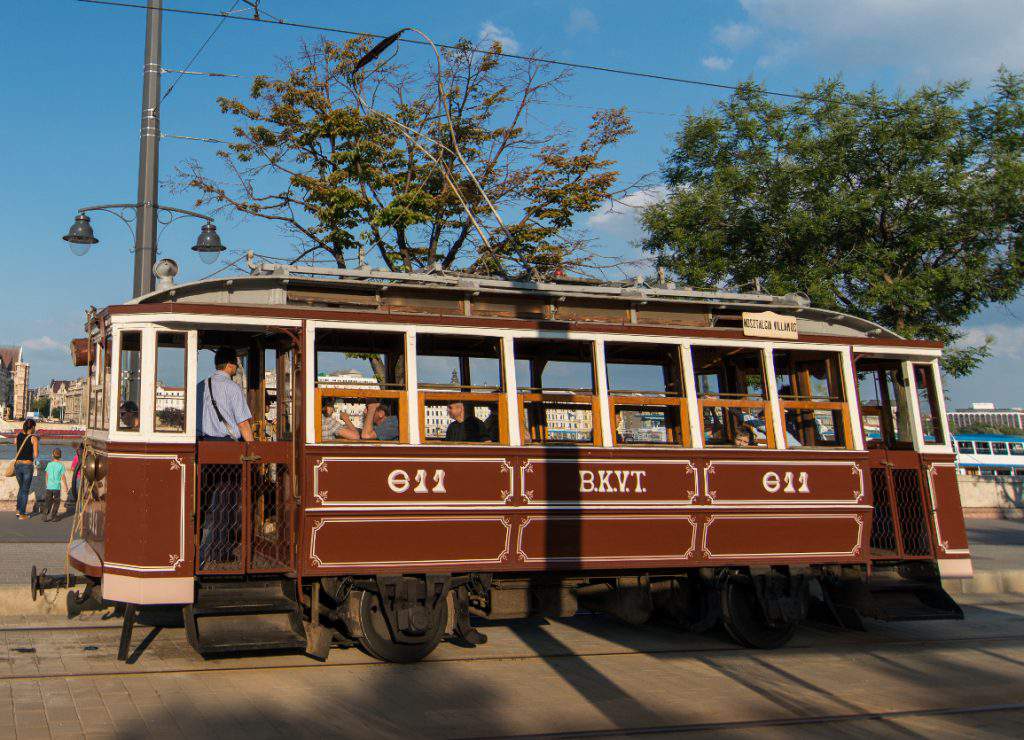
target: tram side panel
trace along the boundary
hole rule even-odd
[[[925,475],[925,487],[931,514],[931,525],[935,552],[940,574],[947,578],[963,578],[972,576],[973,572],[961,499],[957,480],[955,459],[952,455],[924,457],[922,461]]]
[[[861,464],[847,459],[786,459],[758,453],[733,459],[652,450],[625,457],[621,451],[590,450],[573,454],[533,449],[420,450],[413,456],[406,450],[311,449],[306,456],[308,488],[304,495],[302,570],[311,576],[335,573],[509,571],[694,567],[704,565],[843,563],[865,563],[870,523],[870,508]]]
[[[105,546],[103,560],[103,597],[108,600],[139,604],[189,603],[193,600],[194,534],[192,526],[195,461],[193,448],[156,445],[132,448],[111,444],[107,450],[107,484],[105,500]]]

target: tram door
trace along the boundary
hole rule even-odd
[[[292,336],[281,333],[244,333],[209,332],[200,338],[200,379],[209,377],[212,353],[218,345],[236,348],[242,364],[234,380],[243,387],[252,417],[254,442],[198,441],[199,486],[197,505],[197,574],[283,573],[294,570],[294,534],[296,514],[295,429],[297,354]]]
[[[869,469],[873,499],[873,515],[870,547],[873,559],[899,559],[930,558],[932,553],[931,538],[928,522],[928,502],[918,455],[914,452],[909,385],[902,361],[882,358],[858,357],[856,364],[860,410],[865,446],[869,452]]]

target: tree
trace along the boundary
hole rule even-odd
[[[443,53],[443,99],[439,93],[437,66],[418,73],[389,59],[351,75],[351,69],[373,41],[360,37],[340,46],[327,40],[303,47],[296,61],[286,61],[280,78],[258,77],[251,86],[251,102],[219,97],[220,111],[239,119],[231,144],[218,154],[229,176],[223,183],[210,176],[199,162],[191,161],[180,171],[184,184],[201,192],[196,205],[231,209],[280,224],[298,243],[294,262],[325,254],[341,267],[352,265],[361,249],[391,270],[408,271],[432,267],[506,276],[578,269],[594,260],[585,240],[572,229],[574,216],[597,209],[612,196],[618,174],[604,152],[633,130],[624,108],[598,111],[574,148],[563,131],[536,128],[532,110],[544,97],[555,95],[566,74],[553,74],[546,65],[534,62],[504,63],[498,42],[482,52],[465,41]],[[466,162],[508,226],[501,229],[451,147],[453,137]],[[482,226],[488,247],[460,204],[460,196]],[[451,111],[452,127],[445,118],[443,100]]]
[[[686,283],[700,287],[742,286],[760,278],[765,289],[775,293],[802,291],[816,304],[870,319],[906,337],[954,343],[965,335],[959,328],[969,316],[989,304],[1013,301],[1024,283],[1024,243],[1021,236],[1024,188],[1024,77],[1001,69],[987,98],[965,104],[966,82],[920,88],[909,96],[888,97],[875,87],[863,93],[850,92],[838,80],[823,80],[809,93],[794,102],[775,103],[758,84],[747,83],[714,110],[686,117],[664,169],[670,195],[644,212],[645,248]],[[989,352],[989,343],[950,349],[944,359],[945,370],[955,376],[970,373]]]
[[[51,401],[49,397],[41,397],[34,400],[32,404],[32,410],[38,412],[40,416],[44,418],[49,417],[51,406]]]

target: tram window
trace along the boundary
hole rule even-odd
[[[992,454],[991,443],[987,441],[975,441],[975,448],[978,454]]]
[[[406,382],[405,335],[397,332],[377,332],[334,330],[318,330],[316,334],[315,365],[316,398],[321,420],[317,433],[317,440],[326,443],[365,442],[406,442],[407,436],[403,428]]]
[[[787,447],[848,447],[850,438],[848,416],[840,370],[840,355],[836,352],[797,350],[778,350],[773,353],[775,380],[783,416]]]
[[[764,447],[775,447],[770,407],[767,396],[762,352],[758,349],[735,347],[716,347],[694,346],[692,350],[695,380],[701,416],[701,426],[705,446]]]
[[[98,341],[92,344],[92,354],[90,358],[90,368],[89,372],[90,388],[88,423],[90,428],[105,428],[104,422],[107,396],[107,390],[109,386],[109,358],[106,348],[109,344]]]
[[[604,345],[610,410],[614,433],[614,440],[616,445],[643,444],[679,444],[689,446],[689,426],[682,422],[686,419],[685,404],[679,358],[679,348],[674,345],[653,345],[608,342]]]
[[[1006,443],[1002,442],[992,442],[992,453],[996,455],[1007,455],[1009,454]]]
[[[899,361],[863,359],[857,362],[858,393],[865,445],[870,448],[907,449],[912,447],[909,404],[906,381],[902,365]]]
[[[186,385],[187,335],[179,332],[157,332],[156,374],[154,418],[154,431],[159,432],[184,432],[186,416]]]
[[[962,440],[958,440],[957,444],[959,453],[964,454],[974,454],[974,445],[972,441]]]
[[[502,381],[500,339],[494,337],[417,334],[416,362],[420,407],[421,438],[426,442],[469,443],[499,442],[506,438],[505,406],[502,402]]]
[[[1009,450],[1009,455],[1024,455],[1024,443],[1018,442],[1008,442]]]
[[[140,419],[139,408],[141,393],[141,333],[137,331],[126,331],[121,333],[119,364],[118,407],[117,429],[124,431],[138,431]]]
[[[599,443],[599,410],[594,388],[592,344],[587,342],[528,339],[515,339],[514,344],[515,366],[522,437],[526,444],[588,444]]]
[[[937,393],[933,369],[932,365],[914,364],[913,369],[917,393],[923,437],[926,444],[943,444],[945,440],[940,417],[941,407]]]

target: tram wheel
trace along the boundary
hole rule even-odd
[[[372,656],[384,661],[396,663],[413,663],[421,660],[431,653],[443,639],[448,619],[448,599],[442,599],[433,612],[433,623],[428,627],[425,641],[416,643],[401,643],[393,640],[378,595],[364,590],[359,597],[360,601],[358,609],[363,636],[358,638],[359,645]]]
[[[767,620],[757,598],[753,584],[743,578],[729,577],[721,588],[721,602],[722,620],[728,634],[738,643],[747,647],[762,649],[775,649],[783,646],[791,639],[796,630],[796,623],[772,623]]]

